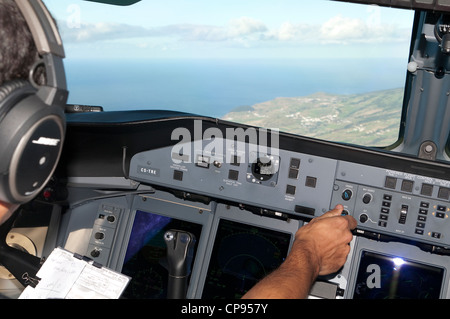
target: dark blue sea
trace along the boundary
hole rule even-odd
[[[181,111],[208,116],[221,117],[236,107],[254,104],[271,100],[277,97],[290,97],[303,96],[319,92],[325,92],[335,94],[352,94],[404,87],[407,63],[406,59],[357,59],[253,60],[194,60],[177,60],[167,59],[145,60],[74,60],[66,59],[65,64],[69,90],[69,103],[102,106],[105,110],[142,109],[161,109]]]

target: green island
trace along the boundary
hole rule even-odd
[[[280,97],[273,100],[249,106],[241,106],[234,109],[224,116],[222,119],[271,129],[277,129],[281,132],[291,133],[325,140],[371,146],[387,146],[392,144],[397,140],[399,131],[404,90],[401,88],[360,94],[346,95],[327,94],[322,92],[302,97]]]

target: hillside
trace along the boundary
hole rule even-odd
[[[326,140],[353,143],[370,146],[386,146],[396,141],[398,135],[403,97],[403,89],[394,89],[363,94],[349,95],[336,95],[324,93],[318,93],[303,97],[277,98],[273,100],[257,104],[250,107],[241,107],[232,111],[224,116],[223,119],[255,126],[270,128],[276,128],[282,131]]]

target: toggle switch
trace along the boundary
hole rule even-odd
[[[406,222],[407,215],[408,211],[408,206],[406,205],[402,205],[402,207],[400,211],[400,215],[399,220],[398,222],[401,224],[405,224]]]

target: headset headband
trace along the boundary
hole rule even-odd
[[[67,100],[68,93],[64,69],[62,60],[65,56],[63,45],[56,24],[45,6],[41,0],[15,0],[16,3],[27,23],[31,32],[38,52],[41,56],[46,69],[46,73],[47,83],[39,88],[37,94],[47,105],[65,105]]]

